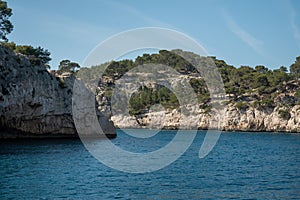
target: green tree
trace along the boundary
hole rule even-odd
[[[255,69],[257,72],[265,74],[266,73],[269,71],[267,67],[266,69],[266,67],[262,65],[259,65],[255,67]]]
[[[29,45],[17,45],[13,42],[1,42],[1,45],[11,50],[16,53],[22,54],[28,57],[32,65],[36,66],[37,65],[44,65],[48,68],[50,68],[50,66],[48,64],[51,59],[50,56],[50,52],[47,50],[40,47],[35,48]]]
[[[296,60],[290,67],[290,71],[291,75],[295,77],[298,81],[300,73],[300,56],[298,56],[297,58],[296,56]]]
[[[38,47],[36,48],[35,49],[35,53],[34,51],[35,56],[39,59],[41,64],[50,67],[48,64],[51,60],[50,55],[52,54],[46,49],[41,48],[43,47]]]
[[[276,69],[272,71],[273,72],[268,74],[268,79],[271,84],[269,85],[274,86],[278,86],[282,84],[283,84],[284,81],[288,81],[289,79],[289,77],[287,73],[282,71],[282,69]]]
[[[7,7],[7,2],[0,0],[0,36],[1,40],[8,41],[7,37],[6,36],[10,33],[11,33],[13,29],[13,25],[12,24],[9,20],[9,16],[10,18],[12,14],[12,9]]]
[[[48,64],[51,59],[50,57],[50,53],[49,51],[44,49],[41,47],[39,47],[35,48],[29,45],[17,45],[14,50],[15,53],[19,53],[28,56],[29,59],[32,65],[44,65],[48,68],[50,68],[50,66]]]
[[[263,86],[269,86],[269,83],[267,78],[266,75],[261,74],[257,76],[255,76],[253,87],[254,86],[256,88]]]
[[[279,69],[280,71],[286,73],[287,72],[287,68],[285,66],[281,66]]]
[[[4,43],[2,40],[1,45],[11,50],[12,51],[14,51],[16,48],[16,44],[13,42],[8,42],[4,41]]]
[[[62,60],[59,65],[59,71],[64,72],[73,72],[73,74],[76,70],[77,69],[81,68],[80,67],[80,65],[78,63],[72,62],[69,60]]]

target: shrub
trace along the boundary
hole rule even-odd
[[[244,110],[248,108],[249,106],[249,104],[245,102],[240,101],[236,103],[235,106],[236,108],[240,110]]]
[[[253,106],[253,107],[258,108],[273,108],[275,107],[273,99],[269,98],[266,99],[254,101]]]
[[[112,98],[111,97],[113,94],[113,89],[109,87],[106,87],[105,89],[104,96],[108,98]]]
[[[294,96],[299,99],[300,99],[300,89],[299,89],[295,92]]]
[[[264,99],[262,100],[260,105],[263,107],[274,107],[274,101],[271,99]]]
[[[281,109],[278,111],[278,115],[279,113],[280,118],[287,120],[289,120],[291,116],[289,111],[287,110]]]

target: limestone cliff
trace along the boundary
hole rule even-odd
[[[114,121],[115,125],[121,128],[164,128],[168,129],[185,128],[196,128],[200,129],[217,128],[225,130],[258,131],[300,132],[300,84],[299,73],[294,71],[288,72],[286,67],[282,66],[278,69],[270,69],[261,65],[255,67],[245,66],[235,67],[213,56],[206,57],[193,53],[177,49],[175,50],[161,50],[157,53],[141,55],[134,60],[124,60],[108,62],[78,71],[83,80],[92,80],[98,104],[98,109]],[[293,65],[298,66],[298,58]],[[223,119],[221,124],[218,119]],[[153,110],[153,106],[158,108]]]
[[[223,125],[221,128],[222,130],[231,131],[260,131],[283,132],[300,132],[300,106],[295,106],[289,111],[290,115],[289,119],[283,119],[279,113],[280,107],[276,107],[271,110],[265,110],[254,108],[250,108],[243,110],[236,108],[234,104],[229,104],[227,107]],[[135,117],[131,116],[117,115],[111,117],[115,125],[121,128],[154,128],[175,129],[179,127],[180,123],[180,119],[182,115],[176,108],[174,110],[151,112]],[[212,118],[216,118],[216,116],[210,116],[209,114],[205,113],[199,109],[198,116],[188,118],[185,122],[184,126],[189,127],[189,124],[193,124],[194,120],[198,120],[197,124],[199,129],[207,129],[209,126],[209,122]],[[210,127],[211,128],[216,129],[219,127]]]
[[[32,66],[27,58],[22,55],[17,55],[0,45],[0,138],[35,137],[73,137],[77,135],[72,116],[72,90],[75,77],[71,74],[64,74],[59,76],[49,73],[47,69],[43,66]],[[115,136],[115,130],[111,121],[105,120],[103,115],[99,116],[101,123],[105,123],[107,133],[111,136]]]
[[[108,88],[114,85],[115,81],[113,77],[103,76],[99,81],[96,98],[98,111],[98,120],[107,133],[114,135],[115,130],[111,121],[106,119],[110,118],[118,128],[155,128],[176,129],[180,127],[189,129],[191,127],[200,129],[215,128],[232,131],[269,131],[292,132],[300,132],[300,108],[299,99],[296,94],[300,85],[299,81],[291,81],[283,84],[283,87],[272,93],[274,97],[271,104],[265,103],[267,96],[262,95],[255,89],[251,93],[230,97],[222,103],[226,104],[226,111],[224,116],[220,116],[214,109],[210,110],[201,106],[193,111],[193,115],[186,117],[181,113],[182,108],[170,109],[165,109],[161,107],[152,108],[138,115],[123,114],[121,104],[114,114],[111,110],[111,105],[109,101]],[[27,58],[22,55],[16,55],[12,52],[0,46],[0,138],[23,137],[32,137],[65,136],[72,137],[77,135],[72,115],[72,91],[75,78],[72,74],[64,74],[60,75],[53,73],[49,73],[47,69],[43,66],[32,66]],[[181,80],[185,80],[198,77],[185,74],[181,74],[177,79],[170,77],[170,82],[174,88]],[[210,126],[210,121],[216,121],[220,117],[224,118],[222,125],[214,124]],[[130,85],[126,85],[133,90],[137,89]],[[143,74],[143,77],[148,80],[147,74]],[[149,87],[154,86],[149,81]]]
[[[188,117],[181,121],[184,115],[180,112],[180,107],[175,109],[167,109],[149,110],[144,113],[135,116],[128,113],[118,113],[110,114],[110,105],[102,90],[98,93],[97,100],[103,103],[98,107],[109,116],[110,116],[115,125],[120,128],[131,128],[178,129],[179,127],[188,129],[196,123],[198,129],[205,129],[209,128],[216,129],[220,129],[230,131],[259,131],[282,132],[300,132],[300,105],[296,103],[299,99],[295,97],[295,91],[297,91],[299,87],[299,81],[292,81],[285,84],[283,91],[278,91],[274,100],[274,104],[269,106],[255,106],[259,99],[264,100],[264,96],[254,92],[251,94],[244,94],[236,99],[228,98],[225,104],[226,111],[224,116],[220,116],[217,111],[213,110],[209,112],[205,109],[200,107],[194,111],[194,115]],[[219,127],[215,125],[210,126],[210,121],[218,120],[219,116],[223,118],[223,124]],[[106,78],[102,79],[102,88],[104,88],[105,82],[111,82],[112,80]],[[182,75],[182,77],[179,76],[178,80],[187,77]],[[175,84],[179,81],[172,81]]]

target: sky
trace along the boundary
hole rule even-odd
[[[50,64],[52,69],[56,69],[62,59],[67,59],[82,64],[91,51],[99,44],[108,38],[121,32],[137,28],[150,27],[158,27],[172,29],[184,33],[202,45],[209,54],[223,60],[236,67],[244,65],[250,66],[263,65],[273,69],[283,66],[289,67],[300,54],[300,0],[275,0],[271,1],[251,0],[246,1],[230,0],[203,0],[155,0],[151,1],[131,0],[87,0],[83,1],[65,0],[45,0],[41,1],[31,0],[22,1],[18,0],[8,0],[8,6],[14,10],[11,19],[15,29],[7,38],[18,44],[29,44],[36,47],[40,46],[50,51],[52,60]]]

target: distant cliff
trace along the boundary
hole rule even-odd
[[[274,101],[274,105],[254,106],[256,100],[249,96],[243,101],[236,102],[233,100],[227,102],[225,116],[222,116],[223,124],[220,129],[228,131],[260,131],[283,132],[300,132],[300,105],[283,106],[282,103],[291,104],[295,101],[294,92],[291,88],[288,92],[278,94]],[[154,128],[175,129],[179,128],[182,115],[179,108],[174,109],[150,110],[138,115],[126,115],[121,113],[112,116],[112,120],[117,127],[124,128]],[[186,119],[184,121],[182,128],[191,127],[195,122],[196,119],[197,129],[208,129],[210,120],[217,120],[219,116],[217,111],[211,110],[209,113],[206,108],[199,108],[194,112],[196,116],[190,116]],[[294,83],[288,83],[287,86],[298,88],[298,84]],[[212,126],[213,129],[218,129],[218,126]]]
[[[172,51],[167,51],[163,50],[156,54],[139,56],[134,60],[126,60],[110,63],[106,70],[103,77],[99,79],[98,92],[96,98],[99,103],[98,109],[105,113],[109,116],[117,127],[124,128],[153,128],[176,129],[181,125],[181,128],[188,128],[196,126],[197,129],[218,128],[216,124],[209,126],[210,121],[215,121],[221,116],[223,120],[223,124],[219,124],[221,130],[236,131],[259,131],[300,132],[300,82],[294,74],[288,73],[286,67],[280,67],[280,69],[271,70],[263,66],[257,66],[253,68],[246,66],[242,66],[238,68],[228,65],[223,60],[218,60],[214,57],[209,57],[213,60],[223,79],[225,89],[227,98],[220,102],[226,109],[225,115],[220,116],[213,106],[216,102],[212,102],[204,81],[200,74],[198,74],[191,64],[183,60],[179,55],[184,53],[195,61],[194,66],[203,61],[199,56],[190,52],[186,52],[178,50]],[[153,63],[164,64],[176,70],[180,75],[168,79],[173,88],[178,87],[178,83],[183,80],[188,80],[197,95],[198,99],[199,107],[195,109],[193,115],[186,118],[183,125],[180,121],[183,115],[181,111],[182,107],[170,90],[158,85],[149,79],[152,72],[144,73],[139,73],[144,85],[138,88],[128,80],[121,80],[126,82],[126,87],[135,91],[127,104],[123,101],[119,101],[117,105],[111,105],[111,97],[120,78],[127,72],[137,67],[149,63]],[[104,66],[100,65],[92,68],[90,74],[85,74],[86,77],[92,77]],[[162,79],[157,74],[157,82],[161,82],[165,79],[167,73],[163,73]],[[129,112],[122,112],[123,106],[128,106]],[[155,108],[159,103],[162,107]],[[115,106],[114,111],[110,109]],[[172,52],[180,52],[175,54]],[[188,107],[191,105],[184,105]]]
[[[283,132],[300,132],[300,106],[296,106],[289,110],[290,117],[287,119],[283,119],[280,115],[280,108],[278,107],[271,110],[265,110],[254,108],[250,108],[243,110],[236,108],[234,104],[229,104],[227,108],[226,114],[224,118],[224,124],[221,129],[228,131],[260,131]],[[175,129],[179,128],[181,113],[177,109],[157,112],[151,112],[137,116],[113,115],[112,120],[117,127],[124,128],[154,128]],[[189,124],[193,124],[195,119],[199,119],[197,123],[199,129],[207,129],[209,126],[209,121],[215,117],[203,112],[200,108],[198,117],[192,117],[185,121],[184,127],[189,127]],[[209,128],[219,129],[215,125]]]
[[[196,128],[200,129],[217,128],[216,124],[209,127],[210,121],[215,121],[220,117],[224,119],[219,128],[223,130],[234,131],[265,131],[300,132],[300,83],[285,72],[284,68],[271,71],[261,65],[254,69],[247,67],[235,68],[226,64],[224,61],[214,60],[222,76],[228,98],[221,101],[226,108],[225,116],[220,116],[212,105],[210,98],[202,78],[190,64],[175,56],[171,52],[161,51],[159,55],[144,55],[133,61],[129,60],[114,62],[108,67],[103,77],[98,77],[99,72],[104,66],[80,69],[81,76],[98,84],[96,90],[96,97],[99,122],[108,134],[115,137],[115,131],[112,120],[117,127],[124,128],[153,128],[178,129],[181,124],[181,128]],[[35,137],[75,137],[77,134],[72,116],[72,91],[75,78],[72,73],[58,74],[54,72],[50,73],[44,66],[32,66],[27,57],[20,54],[16,54],[5,48],[0,46],[0,138]],[[175,79],[170,77],[174,88],[182,80],[189,80],[197,96],[199,103],[192,116],[185,118],[184,123],[180,123],[183,115],[182,108],[178,103],[175,96],[169,91],[162,87],[157,87],[154,82],[149,81],[145,86],[143,91],[135,92],[132,97],[134,101],[129,102],[129,113],[125,114],[121,111],[127,105],[125,100],[121,100],[117,112],[112,113],[111,97],[116,83],[127,71],[147,62],[152,63],[167,63],[181,74]],[[189,54],[197,61],[197,54]],[[141,74],[147,81],[147,74]],[[135,88],[129,84],[128,88]],[[155,107],[159,103],[162,107]],[[165,99],[160,102],[161,96]],[[106,119],[111,117],[111,121]]]
[[[77,134],[72,116],[72,91],[75,77],[71,74],[56,75],[49,73],[47,69],[43,66],[32,66],[27,57],[20,54],[17,55],[6,48],[0,46],[0,138],[46,137],[76,137]],[[99,115],[100,120],[110,136],[115,136],[115,130],[112,122],[105,119],[104,115]]]

